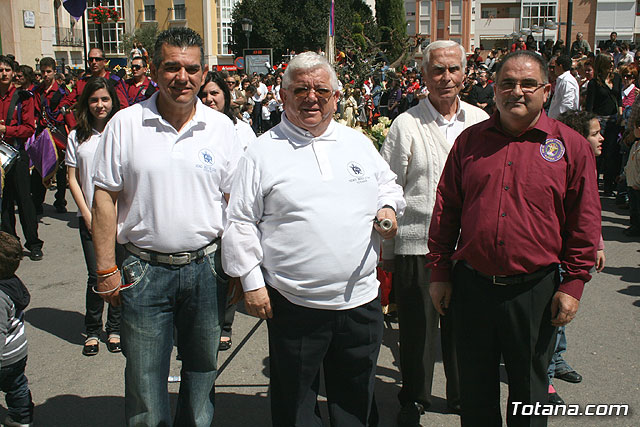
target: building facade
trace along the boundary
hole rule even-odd
[[[160,31],[176,26],[185,26],[191,28],[200,34],[204,41],[205,63],[211,66],[233,65],[234,57],[230,49],[232,33],[231,29],[232,15],[233,6],[241,0],[132,0],[134,13],[132,23],[134,29],[150,23],[156,23]]]
[[[37,69],[40,59],[45,56],[56,58],[60,72],[67,67],[74,68],[83,68],[83,39],[81,23],[72,18],[62,6],[62,0],[1,0],[0,5],[0,54],[13,54],[19,63],[28,65]]]
[[[473,50],[473,8],[475,1],[469,0],[406,0],[404,4],[407,24],[407,35],[415,39],[418,52],[432,41],[441,40],[453,40],[459,43],[468,51]]]

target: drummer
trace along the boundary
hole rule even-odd
[[[12,59],[5,56],[0,56],[0,137],[4,143],[18,150],[18,157],[5,172],[4,185],[1,213],[1,230],[17,236],[15,226],[15,204],[17,203],[23,233],[26,239],[25,247],[30,251],[30,258],[35,261],[43,259],[42,247],[44,243],[38,238],[36,213],[30,194],[29,159],[25,150],[24,142],[35,132],[34,101],[30,92],[15,88],[12,84],[14,77],[16,65]]]

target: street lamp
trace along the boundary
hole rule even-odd
[[[249,48],[250,35],[252,31],[252,25],[253,23],[251,19],[247,18],[243,18],[241,21],[242,29],[245,34],[247,41],[247,48]]]

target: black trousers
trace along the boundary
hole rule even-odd
[[[452,406],[460,404],[459,377],[454,337],[452,315],[440,316],[433,305],[429,292],[429,282],[430,270],[426,269],[424,255],[395,256],[395,270],[393,276],[393,286],[398,310],[400,353],[400,370],[402,374],[402,388],[398,395],[401,404],[409,402],[418,402],[428,407],[431,403],[432,397],[431,393],[437,345],[438,326],[439,322],[441,329],[440,335],[444,369],[447,380],[446,391],[448,404]]]
[[[54,206],[65,207],[67,203],[65,195],[67,184],[66,166],[64,163],[64,151],[58,149],[59,157],[61,160],[56,171],[56,188]],[[44,202],[47,189],[43,184],[41,174],[34,168],[31,174],[31,193],[34,205],[37,211],[42,212],[42,206]]]
[[[507,412],[507,426],[547,426],[547,417],[514,415],[512,402],[548,404],[548,383],[547,370],[555,347],[556,328],[551,325],[550,303],[559,283],[559,275],[557,268],[541,279],[523,284],[503,286],[493,284],[459,262],[454,269],[453,282],[454,318],[460,375],[462,406],[461,425],[474,427],[481,426],[502,426],[500,406],[500,380],[499,367],[502,356],[508,376],[509,392]]]
[[[2,231],[17,236],[15,227],[16,223],[15,214],[15,204],[18,204],[18,211],[22,228],[26,241],[25,246],[28,250],[41,249],[43,245],[43,241],[38,238],[38,222],[30,192],[29,159],[25,150],[21,149],[18,158],[8,173],[5,178],[5,186],[2,200],[1,225]]]
[[[379,297],[361,306],[345,310],[326,310],[307,308],[291,303],[276,290],[268,287],[274,317],[268,321],[270,364],[270,384],[272,423],[274,427],[309,426],[322,426],[317,401],[320,382],[320,370],[323,366],[331,426],[338,427],[377,426],[377,412],[375,408],[374,391],[376,365],[383,334],[383,318]]]
[[[96,259],[92,237],[82,217],[78,217],[80,238],[88,274],[85,302],[86,302],[85,329],[87,337],[93,337],[98,338],[102,329],[102,319],[104,307],[107,303],[91,289],[97,284]],[[120,330],[121,306],[114,306],[108,303],[108,308],[107,321],[105,327],[107,334],[119,334]],[[125,256],[125,251],[124,246],[116,243],[116,258],[118,267],[121,267]]]

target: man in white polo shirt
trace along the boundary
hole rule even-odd
[[[112,303],[122,303],[122,350],[127,359],[125,373],[125,413],[127,425],[173,425],[210,426],[213,418],[217,352],[226,297],[228,276],[222,273],[218,250],[219,238],[223,230],[223,195],[229,194],[234,170],[241,153],[240,144],[236,141],[233,123],[225,116],[203,105],[196,96],[206,74],[201,36],[187,28],[173,28],[160,34],[156,42],[151,75],[160,88],[151,98],[117,113],[106,127],[94,161],[95,190],[92,229],[97,260],[98,280],[96,292]],[[174,327],[177,331],[177,346],[182,358],[181,384],[175,417],[172,422],[167,385]],[[125,245],[129,253],[120,272],[116,269],[113,249],[116,232],[118,242]]]
[[[339,95],[337,75],[324,57],[311,51],[294,57],[285,71],[280,94],[285,105],[281,123],[267,132],[247,150],[239,162],[228,211],[228,220],[223,237],[223,264],[227,273],[241,278],[245,294],[245,304],[249,313],[268,320],[270,359],[270,385],[272,421],[273,426],[320,425],[319,415],[315,412],[320,370],[323,366],[332,425],[365,426],[371,423],[376,415],[373,397],[376,364],[382,337],[383,322],[375,270],[379,257],[381,238],[392,238],[396,231],[396,214],[401,215],[405,206],[401,187],[394,182],[396,177],[368,139],[360,133],[333,121]]]

